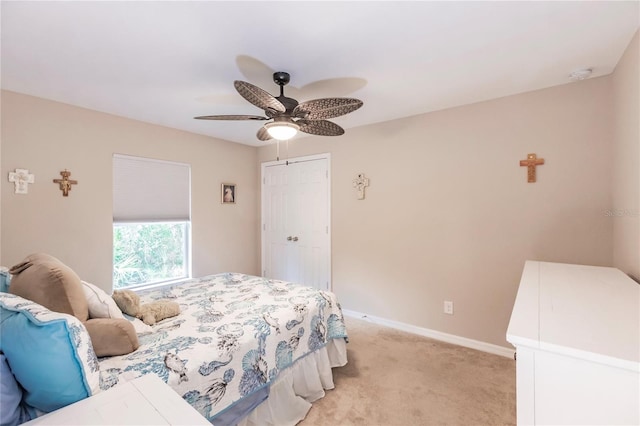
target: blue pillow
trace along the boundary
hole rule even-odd
[[[26,404],[42,412],[49,412],[60,408],[99,392],[99,366],[87,330],[79,320],[71,315],[53,312],[36,303],[12,294],[0,293],[0,349],[6,357],[16,380],[24,390],[24,400]]]
[[[5,355],[0,352],[0,425],[18,425],[31,419],[25,407],[21,404],[23,393],[7,363]]]

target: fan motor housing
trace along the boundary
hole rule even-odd
[[[296,107],[298,106],[298,101],[292,98],[284,97],[286,96],[282,95],[275,98],[279,101],[284,105],[286,109],[286,113],[287,113],[291,114],[295,108]]]
[[[290,74],[286,72],[275,72],[273,75],[273,79],[276,84],[280,86],[284,86],[290,82]]]

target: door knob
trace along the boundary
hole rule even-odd
[[[294,241],[298,241],[298,237],[296,236],[297,237],[293,237],[293,241],[296,242]]]
[[[288,236],[287,239],[287,241],[291,241],[294,239],[290,236]]]

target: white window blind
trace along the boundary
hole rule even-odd
[[[186,164],[145,158],[114,154],[113,161],[113,222],[186,221],[190,221],[190,165]]]

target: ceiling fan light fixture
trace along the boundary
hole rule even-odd
[[[297,124],[290,122],[274,122],[263,125],[271,137],[277,140],[288,140],[292,138],[298,133],[299,127]]]

